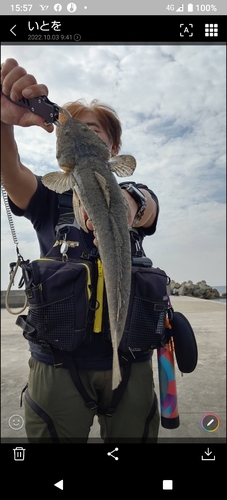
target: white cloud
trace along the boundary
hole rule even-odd
[[[172,279],[180,281],[191,279],[196,282],[204,278],[210,285],[225,284],[225,199],[226,123],[226,47],[221,45],[183,45],[130,46],[106,45],[96,46],[2,46],[2,60],[12,56],[41,82],[49,87],[49,99],[60,104],[83,97],[88,101],[97,98],[112,105],[118,113],[123,127],[123,142],[122,153],[131,153],[137,158],[137,168],[132,179],[147,184],[158,195],[160,203],[160,216],[156,234],[144,240],[145,249],[156,265],[165,269]],[[24,129],[17,127],[15,133],[22,161],[36,174],[42,174],[58,168],[55,156],[55,136],[35,127]],[[28,221],[20,218],[14,218],[22,255],[26,258],[37,258],[38,247],[33,229]],[[15,259],[14,245],[11,240],[3,207],[2,214],[2,289],[6,288],[8,281],[8,262]]]

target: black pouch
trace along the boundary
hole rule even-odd
[[[190,323],[186,317],[181,313],[176,311],[172,311],[172,316],[170,320],[171,328],[171,336],[173,337],[174,347],[176,358],[177,363],[179,370],[183,373],[191,373],[196,367],[198,359],[198,351],[197,344],[194,332]]]
[[[25,284],[25,292],[27,296],[29,309],[26,321],[27,325],[24,329],[24,336],[29,340],[40,343],[47,343],[54,347],[68,351],[73,351],[85,340],[89,341],[89,336],[92,331],[93,327],[95,309],[94,276],[95,262],[85,261],[87,262],[68,260],[66,261],[48,258],[42,258],[29,263],[25,262],[21,265]],[[17,323],[20,326],[24,325],[24,316],[22,322],[19,317]]]
[[[130,299],[127,317],[124,331],[119,348],[122,352],[145,351],[155,349],[166,344],[167,340],[166,335],[166,319],[168,307],[168,301],[167,286],[169,279],[165,272],[161,269],[152,267],[152,262],[146,257],[132,259],[132,281]]]

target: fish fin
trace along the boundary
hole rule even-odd
[[[73,192],[73,199],[72,201],[75,217],[78,223],[83,230],[88,233],[88,230],[86,226],[84,218],[82,213],[81,204],[80,200],[76,191],[74,187]]]
[[[69,174],[61,172],[52,172],[43,176],[41,180],[44,186],[58,193],[62,193],[71,189],[72,189],[75,183],[74,177],[71,173]]]
[[[120,383],[122,379],[121,374],[119,362],[118,351],[116,343],[114,343],[113,346],[113,356],[112,375],[112,390],[116,389]],[[117,333],[114,334],[117,336]]]
[[[110,205],[110,193],[109,189],[107,185],[106,179],[99,173],[95,171],[94,173],[96,178],[97,179],[105,197],[107,204],[108,208]]]
[[[136,167],[136,161],[134,157],[130,155],[117,155],[119,156],[111,157],[108,162],[110,168],[117,176],[122,177],[128,176],[132,175]]]

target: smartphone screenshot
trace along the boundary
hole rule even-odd
[[[17,3],[0,5],[1,33],[1,398],[1,460],[5,473],[10,470],[12,478],[6,485],[8,493],[16,493],[27,484],[38,492],[66,496],[73,492],[78,478],[87,477],[89,486],[107,478],[117,484],[125,478],[128,488],[143,484],[152,492],[216,492],[224,486],[222,470],[226,454],[226,99],[226,3],[222,0],[207,4],[200,2],[145,2],[116,1],[110,5],[102,0],[81,0],[40,4],[35,0],[31,4]]]

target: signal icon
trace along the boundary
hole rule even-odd
[[[183,12],[184,10],[184,4],[180,4],[182,5],[177,9],[176,8],[176,12]]]

